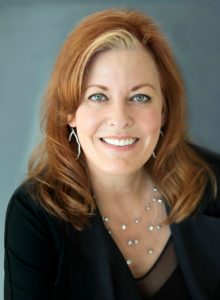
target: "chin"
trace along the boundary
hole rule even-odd
[[[104,165],[97,167],[98,172],[104,176],[106,175],[109,176],[116,176],[114,177],[121,176],[126,176],[131,175],[141,170],[144,166],[144,164],[140,166],[134,165],[129,165],[128,161],[127,163],[112,163],[108,165],[104,166]]]
[[[146,155],[146,153],[137,155],[136,154],[131,156],[122,158],[123,157],[100,157],[94,155],[89,157],[87,155],[87,164],[89,169],[91,173],[106,176],[104,175],[113,176],[125,176],[133,174],[142,170],[148,160],[150,155]],[[139,158],[137,162],[137,157]]]

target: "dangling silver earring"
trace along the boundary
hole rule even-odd
[[[73,135],[74,135],[78,148],[78,152],[76,158],[77,161],[81,153],[81,147],[77,134],[76,135],[75,131],[73,127],[71,127],[71,132],[69,136],[69,143],[71,140]]]
[[[163,138],[164,136],[164,135],[162,131],[163,130],[160,130],[160,134]]]

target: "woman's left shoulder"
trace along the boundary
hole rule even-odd
[[[203,198],[204,201],[202,201],[205,206],[205,214],[215,217],[220,217],[220,154],[212,150],[195,145],[191,145],[192,147],[205,162],[206,162],[213,172],[216,180],[216,185],[217,191],[215,199],[213,201],[211,185],[209,183],[205,191],[205,194]]]
[[[190,147],[206,162],[213,172],[216,178],[218,186],[219,186],[220,189],[220,153],[217,152],[213,150],[193,144],[190,144]]]

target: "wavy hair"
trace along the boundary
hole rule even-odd
[[[34,181],[34,190],[32,191],[46,210],[58,217],[69,222],[77,229],[82,229],[96,208],[91,191],[91,187],[84,155],[81,154],[80,159],[76,160],[77,152],[77,146],[74,141],[69,143],[68,138],[70,131],[68,124],[68,114],[75,114],[80,103],[86,72],[92,59],[101,52],[113,49],[128,49],[142,46],[151,54],[157,66],[160,76],[160,80],[164,101],[165,122],[162,129],[164,137],[160,138],[156,148],[157,159],[150,158],[146,163],[148,172],[171,208],[167,222],[179,222],[195,211],[201,199],[209,180],[214,188],[214,176],[210,168],[198,155],[189,144],[189,140],[187,136],[186,117],[186,105],[183,81],[171,50],[164,36],[151,18],[136,11],[109,9],[88,16],[68,36],[58,56],[44,97],[42,125],[44,137],[41,143],[35,150],[30,158],[28,179]]]

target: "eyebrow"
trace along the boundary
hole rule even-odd
[[[131,91],[133,91],[137,90],[142,87],[146,86],[152,88],[154,91],[155,89],[155,88],[152,84],[148,83],[144,83],[139,85],[138,85],[134,87],[133,87]]]
[[[142,84],[138,84],[140,85],[134,86],[131,90],[131,91],[135,91],[145,86],[152,88],[154,91],[155,89],[155,88],[152,84],[148,83],[144,83]],[[105,91],[108,91],[108,88],[105,86],[97,84],[93,84],[88,86],[84,89],[86,90],[92,87],[97,87]]]

